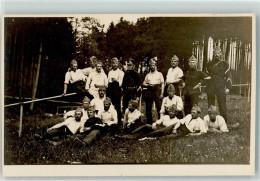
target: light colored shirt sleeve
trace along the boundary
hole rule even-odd
[[[124,72],[122,71],[118,71],[120,72],[119,75],[120,73],[119,78],[119,85],[121,88],[123,80],[124,76]]]
[[[184,74],[183,73],[182,69],[181,68],[177,69],[179,70],[178,73],[178,78],[182,78]]]
[[[181,98],[181,97],[178,96],[177,99],[177,109],[178,111],[182,111],[183,109],[183,102]]]
[[[113,112],[112,110],[112,115],[113,121],[111,121],[111,124],[117,124],[118,123],[117,112],[115,109]]]
[[[219,123],[220,129],[222,132],[229,132],[228,128],[227,127],[226,123],[223,117],[221,116],[218,117],[219,121],[218,119]]]
[[[105,73],[103,73],[104,77],[104,86],[107,87],[108,87],[108,79]]]
[[[144,82],[142,82],[148,84],[148,75],[149,75],[148,73],[145,77]]]
[[[160,113],[165,113],[166,99],[168,98],[166,97],[164,98],[163,99],[161,106]]]
[[[90,73],[87,79],[87,80],[85,88],[87,90],[89,90],[91,82],[92,82],[92,75],[94,74]]]
[[[204,120],[203,118],[205,126],[205,127],[208,132],[209,128],[209,116],[208,115],[204,116]]]
[[[160,73],[160,83],[164,83],[164,78],[161,72]]]
[[[70,79],[71,77],[70,72],[66,72],[65,77],[65,81],[64,82],[65,84],[69,84],[70,83]]]
[[[200,132],[203,133],[207,133],[206,126],[205,128],[205,123],[200,117],[199,120],[199,124]]]

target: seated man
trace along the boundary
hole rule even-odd
[[[87,112],[88,112],[88,119],[84,124],[82,128],[83,131],[85,131],[81,133],[76,135],[75,141],[81,146],[90,146],[100,135],[102,127],[97,125],[101,125],[102,123],[101,119],[96,117],[95,116],[95,111],[93,107],[91,108],[89,108]]]
[[[85,89],[86,81],[86,77],[82,72],[79,68],[78,70],[78,64],[76,60],[72,60],[71,63],[71,67],[69,71],[65,74],[64,88],[63,95],[66,95],[68,87],[68,84],[71,84],[72,86],[72,90],[76,92],[78,96],[78,98],[82,100],[85,96],[89,97],[91,100],[93,97],[93,96],[89,94],[89,92]]]
[[[138,101],[134,100],[130,100],[132,101],[129,101],[129,105],[125,112],[124,117],[123,125],[123,129],[127,132],[131,132],[141,126],[142,123],[141,118],[141,112],[137,109],[138,105]]]
[[[207,132],[204,121],[199,117],[199,115],[201,111],[200,107],[196,105],[195,104],[191,110],[191,114],[189,114],[184,118],[179,121],[175,126],[173,130],[173,133],[178,135],[178,136],[193,135],[200,135],[206,133],[208,133]]]
[[[88,77],[90,74],[96,71],[96,64],[98,60],[95,56],[91,56],[93,57],[90,57],[89,62],[89,66],[91,67],[87,67],[83,69],[82,68],[82,73],[86,76]],[[105,70],[101,69],[101,72],[104,73],[104,71]],[[84,63],[87,65],[87,62]]]
[[[144,137],[155,137],[167,135],[172,133],[173,131],[174,126],[178,123],[179,123],[179,119],[176,116],[176,105],[172,105],[169,109],[168,111],[169,114],[162,117],[154,123],[152,125],[148,124],[145,125],[140,127],[133,131],[131,135],[127,135],[122,137],[122,138],[137,139]]]
[[[84,132],[82,130],[82,128],[84,124],[88,118],[88,115],[87,110],[89,109],[90,105],[90,99],[88,97],[84,97],[83,102],[83,107],[82,112],[83,114],[81,118],[81,127],[80,132]],[[75,110],[70,110],[72,111],[68,111],[64,116],[63,119],[65,120],[69,118],[70,117],[74,117],[75,115]]]
[[[101,61],[98,61],[96,65],[96,71],[91,73],[90,74],[87,79],[87,81],[85,89],[88,90],[89,94],[91,94],[94,98],[98,97],[98,93],[99,87],[103,86],[106,87],[108,86],[108,80],[106,74],[102,72],[102,65]]]
[[[38,139],[44,140],[45,139],[49,140],[50,139],[57,136],[65,137],[65,139],[67,135],[73,135],[77,133],[79,131],[81,123],[80,122],[83,114],[81,109],[77,109],[75,112],[75,117],[71,117],[64,121],[55,125],[50,128],[47,129],[47,133],[45,135],[41,136],[37,134],[35,134],[35,138]],[[48,141],[54,145],[57,145],[62,143],[63,141],[58,142]]]
[[[104,128],[104,132],[108,133],[109,132],[113,134],[116,131],[117,127],[118,120],[117,117],[117,113],[115,109],[110,109],[111,105],[111,99],[107,97],[104,101],[104,111],[100,112],[98,116],[102,121],[102,125],[99,126],[105,127]]]
[[[211,105],[209,109],[208,110],[208,115],[205,116],[204,119],[205,124],[207,131],[212,132],[222,133],[223,132],[229,132],[229,131],[226,124],[225,119],[220,115],[218,115],[217,107],[212,105]]]
[[[168,114],[168,108],[173,105],[173,104],[177,106],[177,116],[178,118],[182,118],[183,105],[183,101],[182,101],[181,97],[180,97],[176,95],[175,94],[175,89],[173,85],[171,84],[170,83],[167,89],[168,96],[164,98],[163,99],[161,108],[160,113],[162,118],[163,116]]]
[[[106,98],[106,88],[104,86],[100,86],[102,87],[99,87],[98,94],[99,92],[99,96],[91,100],[90,105],[95,107],[96,116],[98,116],[100,112],[103,112],[104,110],[104,101]],[[110,109],[114,109],[114,107],[111,103],[110,108]]]

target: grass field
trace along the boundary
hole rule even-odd
[[[4,164],[39,164],[43,165],[48,164],[109,164],[113,163],[122,164],[135,164],[139,163],[146,164],[233,164],[249,164],[250,158],[250,103],[248,103],[246,97],[234,96],[228,96],[227,106],[228,114],[228,126],[238,122],[241,125],[237,128],[230,128],[230,132],[221,134],[213,133],[209,133],[199,136],[178,138],[167,136],[154,139],[149,139],[141,141],[135,140],[125,140],[113,138],[112,136],[103,136],[90,147],[86,147],[78,148],[73,141],[70,141],[58,146],[53,146],[46,142],[43,143],[35,141],[34,136],[35,133],[41,134],[49,127],[56,123],[62,120],[57,116],[50,118],[45,117],[38,114],[30,116],[24,117],[23,135],[20,139],[18,135],[19,120],[15,114],[12,118],[5,119],[4,125],[5,129],[4,158]],[[207,113],[207,100],[203,99],[199,102],[202,109],[201,118]]]

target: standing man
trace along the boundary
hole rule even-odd
[[[191,113],[191,109],[194,105],[198,105],[200,91],[200,87],[204,79],[210,79],[210,77],[208,75],[201,71],[197,70],[197,59],[192,55],[189,60],[189,70],[185,73],[184,77],[184,81],[183,85],[184,89],[184,109],[185,115],[187,115]]]
[[[107,87],[108,83],[108,80],[106,74],[102,72],[102,64],[100,60],[96,65],[96,71],[91,73],[90,74],[87,80],[86,86],[86,90],[95,98],[99,97],[99,92],[98,94],[99,87],[103,87],[101,86]]]
[[[134,64],[133,59],[129,59],[127,63],[127,66],[128,68],[124,76],[122,84],[123,94],[123,113],[128,108],[128,104],[131,99],[136,99],[138,102],[141,93],[140,80],[140,78],[138,74],[134,69]]]
[[[144,93],[144,98],[146,105],[146,116],[148,125],[153,123],[152,112],[152,107],[154,101],[156,106],[158,117],[159,120],[160,116],[160,110],[162,102],[164,87],[164,78],[161,72],[158,72],[156,69],[156,64],[155,60],[151,59],[150,62],[150,71],[146,76],[143,83],[144,89],[146,89]]]
[[[232,84],[230,76],[229,66],[228,62],[227,62],[222,59],[222,52],[220,48],[221,47],[215,47],[213,53],[213,58],[212,62],[208,63],[207,70],[210,76],[212,77],[207,86],[208,92],[208,107],[212,106],[210,105],[215,105],[215,97],[217,97],[217,101],[219,106],[220,115],[227,121],[226,110],[226,94],[228,94]]]
[[[166,78],[166,84],[164,94],[164,96],[167,96],[167,89],[170,84],[172,84],[174,86],[175,90],[175,95],[180,96],[179,87],[179,83],[181,80],[183,76],[183,71],[178,66],[179,62],[179,58],[175,55],[174,55],[171,60],[171,67],[168,71]]]
[[[107,95],[111,100],[113,105],[114,105],[117,112],[118,120],[118,124],[120,127],[121,121],[121,96],[122,92],[121,88],[124,76],[124,72],[118,68],[119,66],[119,62],[117,58],[115,57],[113,58],[112,59],[112,70],[109,72],[108,77],[108,82]]]
[[[70,71],[66,72],[65,76],[64,87],[63,95],[66,95],[68,86],[68,84],[70,84],[72,85],[72,89],[78,94],[80,100],[81,100],[86,96],[90,98],[91,99],[94,97],[88,93],[90,92],[88,92],[85,88],[86,82],[86,77],[82,72],[79,68],[78,70],[78,64],[76,60],[72,60],[71,63],[70,67]]]

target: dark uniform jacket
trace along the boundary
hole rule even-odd
[[[93,118],[89,118],[85,123],[84,126],[86,127],[90,127],[91,129],[92,130],[96,129],[100,129],[103,128],[95,124],[103,124],[101,119],[97,117],[91,117]]]
[[[203,83],[204,77],[205,79],[208,75],[205,73],[201,71],[199,71],[195,69],[193,70],[188,70],[184,75],[183,79],[185,83],[184,92],[184,94],[190,94],[188,95],[198,94],[200,93],[200,89],[199,88],[197,89],[193,89],[193,87],[197,85],[199,83]]]
[[[213,61],[208,64],[207,69],[208,74],[212,77],[211,78],[207,83],[208,91],[213,91],[222,89],[223,91],[226,88],[230,89],[232,84],[230,76],[230,72],[228,62],[224,61],[218,61],[218,62],[213,60]]]
[[[132,95],[130,96],[135,96],[137,94],[137,90],[140,85],[140,78],[138,74],[138,73],[133,70],[129,70],[125,73],[122,84],[123,94],[127,94],[128,96]],[[137,95],[138,97],[141,95]]]

